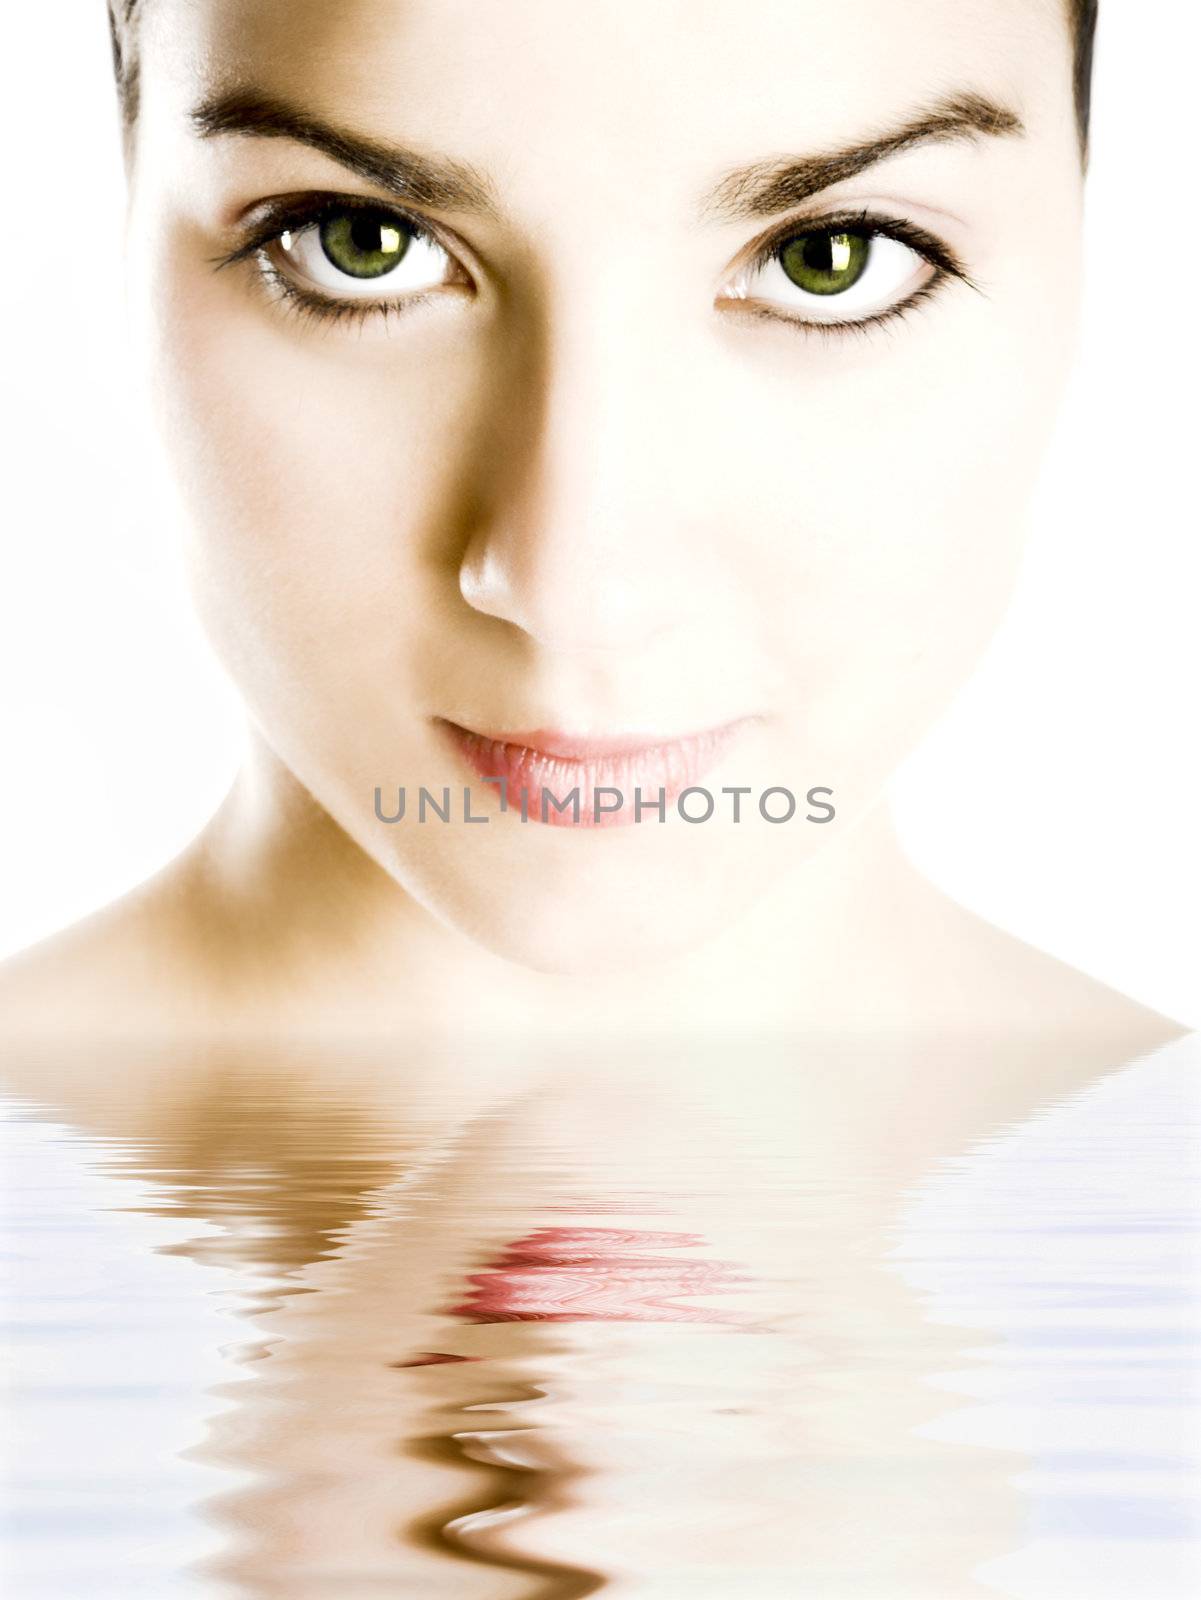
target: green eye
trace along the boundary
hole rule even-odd
[[[326,258],[340,272],[359,279],[377,278],[391,272],[404,257],[413,237],[400,219],[388,213],[362,209],[338,213],[320,225],[319,238]]]
[[[798,236],[782,247],[778,257],[785,273],[792,282],[808,293],[827,296],[838,294],[853,286],[862,276],[867,266],[871,247],[870,238],[859,234],[836,232],[816,232]]]

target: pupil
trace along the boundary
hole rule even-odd
[[[803,252],[803,259],[808,269],[828,275],[844,273],[851,267],[854,257],[854,248],[850,236],[827,234],[812,235],[806,242]]]
[[[833,239],[831,235],[818,235],[810,238],[805,245],[803,256],[805,263],[810,269],[824,273],[831,273],[834,269],[834,258]]]
[[[395,245],[385,239],[385,233],[390,232],[394,237],[396,229],[386,230],[380,219],[367,216],[358,216],[352,223],[350,233],[352,246],[361,254],[373,254],[386,253]]]

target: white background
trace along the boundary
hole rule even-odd
[[[1201,73],[1201,32],[1195,8],[1178,0],[1102,0],[1088,220],[1089,282],[1079,368],[1036,504],[1031,548],[1017,601],[982,669],[895,783],[898,814],[910,852],[945,889],[1004,927],[1167,1013],[1201,1025],[1201,965],[1197,940],[1199,787],[1196,742],[1198,523],[1195,504],[1198,277],[1195,80]],[[122,178],[103,0],[8,7],[2,118],[9,227],[4,251],[4,540],[0,561],[0,955],[36,940],[124,891],[179,850],[213,811],[231,780],[242,744],[239,704],[201,640],[176,569],[171,504],[148,462],[123,354],[121,255]]]

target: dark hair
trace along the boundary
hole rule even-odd
[[[124,124],[127,132],[135,122],[138,108],[139,64],[135,32],[139,0],[107,0],[113,61],[120,105]]]
[[[1077,125],[1082,158],[1086,160],[1088,151],[1094,48],[1098,11],[1098,0],[1069,0],[1074,49],[1073,81]]]
[[[1087,157],[1094,47],[1099,0],[1067,0],[1073,41],[1073,83],[1077,125],[1082,158]],[[108,4],[114,63],[123,116],[127,129],[135,122],[138,108],[139,60],[136,45],[136,28],[138,13],[145,0],[108,0]]]

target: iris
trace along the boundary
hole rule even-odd
[[[327,258],[339,271],[356,278],[367,279],[383,276],[393,270],[403,258],[411,241],[411,236],[399,218],[389,213],[357,209],[335,215],[322,223],[319,232],[322,248]]]
[[[800,288],[811,294],[830,295],[841,293],[856,283],[866,270],[871,248],[871,240],[862,234],[825,231],[800,235],[784,243],[779,253],[780,263],[789,279]]]

